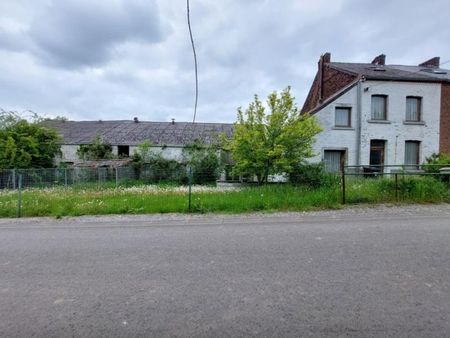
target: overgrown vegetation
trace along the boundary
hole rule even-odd
[[[307,186],[312,188],[325,187],[330,187],[339,185],[339,177],[333,174],[328,173],[325,171],[325,167],[323,163],[316,163],[312,164],[304,163],[299,163],[293,165],[291,172],[289,174],[289,182],[294,184]]]
[[[139,146],[132,156],[133,166],[135,170],[137,178],[157,183],[164,182],[171,182],[185,185],[188,181],[188,171],[189,165],[192,169],[192,174],[193,184],[210,184],[215,183],[219,176],[222,169],[219,153],[219,149],[217,145],[206,145],[197,141],[183,148],[181,158],[175,159],[170,159],[163,157],[162,152],[153,150],[150,142],[146,141]]]
[[[76,153],[79,158],[86,161],[91,160],[96,160],[113,159],[112,147],[109,143],[105,142],[100,135],[96,135],[92,143],[88,144],[80,145]]]
[[[259,184],[266,183],[270,175],[291,173],[296,165],[313,155],[312,146],[315,135],[321,131],[320,127],[313,116],[306,115],[300,115],[294,99],[290,92],[289,86],[279,94],[275,92],[269,95],[267,101],[268,112],[256,94],[253,102],[244,110],[239,108],[232,138],[224,145],[231,153],[232,158],[235,163],[233,171],[237,174],[247,176],[256,176]]]
[[[105,186],[87,186],[80,187],[23,190],[23,216],[68,216],[114,214],[135,214],[181,212],[188,212],[188,202],[187,187],[160,185],[133,187],[128,188],[122,187],[117,189]],[[192,212],[203,213],[209,212],[238,213],[260,211],[298,211],[337,208],[341,207],[341,193],[339,185],[332,185],[315,188],[301,185],[279,184],[270,184],[259,186],[249,186],[236,189],[224,189],[206,186],[192,186]],[[362,203],[372,204],[383,203],[429,203],[450,202],[449,189],[447,184],[431,177],[411,177],[405,176],[399,182],[399,191],[395,192],[396,185],[394,179],[384,178],[369,179],[365,178],[347,180],[347,200],[349,204]],[[17,205],[17,192],[3,189],[0,193],[0,217],[15,217]]]
[[[0,110],[0,169],[21,168],[49,168],[54,167],[54,160],[56,155],[60,153],[59,137],[56,132],[41,125],[42,119],[34,114],[30,122],[20,117],[18,113]]]
[[[431,156],[426,158],[425,163],[424,169],[427,173],[431,173],[436,174],[440,173],[440,169],[447,167],[450,167],[450,155],[448,154],[441,153],[437,154],[438,153],[433,153]],[[449,181],[449,175],[440,175],[439,178],[443,181]]]

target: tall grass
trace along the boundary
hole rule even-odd
[[[188,212],[188,200],[187,187],[159,186],[143,186],[127,188],[83,187],[39,189],[24,190],[22,194],[22,216],[72,216],[89,215],[166,213],[170,212],[181,213]],[[338,185],[314,188],[281,184],[226,190],[210,187],[193,187],[191,212],[202,213],[212,212],[233,213],[240,213],[256,211],[298,211],[337,208],[341,207],[341,191]],[[417,203],[450,202],[448,185],[431,177],[407,177],[399,181],[397,195],[395,181],[389,178],[365,179],[349,179],[347,186],[347,200],[348,204],[363,203],[371,204],[396,202]],[[17,191],[0,191],[0,217],[15,217],[17,209]]]

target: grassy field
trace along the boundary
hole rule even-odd
[[[22,192],[22,216],[53,216],[57,217],[87,215],[168,213],[172,212],[183,213],[188,212],[188,198],[187,187],[155,186],[139,186],[137,187],[102,187],[29,189]],[[214,212],[231,213],[239,213],[257,211],[296,211],[340,208],[342,195],[339,186],[311,189],[303,186],[281,185],[268,185],[236,189],[223,189],[212,187],[194,186],[192,190],[191,211],[198,213]],[[406,178],[399,183],[397,195],[393,179],[349,179],[347,186],[347,204],[361,203],[369,204],[401,202],[408,203],[433,203],[450,201],[448,185],[429,177]],[[17,191],[1,191],[0,196],[0,217],[17,217]]]

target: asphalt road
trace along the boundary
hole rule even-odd
[[[116,336],[189,337],[305,337],[441,337],[450,336],[450,206],[442,206],[442,212],[428,211],[427,207],[390,210],[364,210],[308,214],[257,215],[238,217],[216,216],[194,217],[171,216],[155,218],[95,218],[63,220],[3,220],[0,224],[0,337],[112,337]]]

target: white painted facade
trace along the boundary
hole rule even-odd
[[[365,81],[356,85],[321,109],[314,114],[323,131],[316,136],[316,141],[314,145],[316,156],[309,161],[318,162],[324,160],[325,150],[340,150],[345,151],[345,165],[369,165],[370,159],[370,146],[371,140],[385,140],[384,165],[401,165],[405,163],[405,141],[420,141],[420,148],[419,155],[421,164],[426,157],[439,150],[440,97],[441,93],[441,85],[437,83],[425,83],[386,81]],[[372,95],[387,95],[387,121],[371,121],[371,105]],[[422,104],[421,112],[422,112],[421,122],[417,123],[405,122],[406,112],[406,100],[408,96],[420,97]],[[335,111],[337,107],[351,107],[351,127],[335,127]],[[358,89],[360,93],[361,105],[358,110]],[[360,109],[361,114],[360,129],[358,121],[358,113]],[[360,147],[360,155],[358,160],[358,147]]]
[[[151,147],[151,151],[157,154],[161,153],[164,158],[172,160],[182,160],[182,153],[183,147],[172,147],[168,146],[166,147]],[[80,160],[77,154],[77,150],[79,149],[79,145],[66,145],[62,144],[61,147],[61,157],[57,159],[57,162],[79,162]],[[118,146],[113,144],[112,149],[113,155],[118,156]],[[138,147],[136,146],[129,146],[129,155],[131,156]]]

